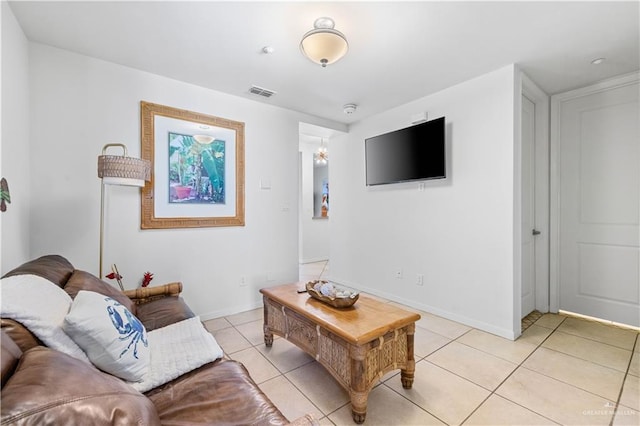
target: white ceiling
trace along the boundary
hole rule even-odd
[[[10,1],[11,7],[29,40],[50,45],[205,87],[345,123],[351,123],[515,62],[550,95],[607,78],[640,69],[639,2],[264,2],[150,2],[102,2]],[[323,69],[300,54],[299,43],[302,35],[313,27],[314,20],[322,16],[332,17],[349,42],[349,53],[340,61]],[[257,85],[278,92],[268,100],[248,93],[250,85]],[[356,103],[359,109],[352,115],[344,115],[342,105]],[[589,62],[599,56],[608,59],[597,67]],[[262,54],[262,48],[268,45],[276,49],[273,54]]]

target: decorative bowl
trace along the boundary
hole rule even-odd
[[[324,280],[315,280],[306,283],[305,288],[310,296],[331,306],[337,308],[347,308],[352,306],[359,299],[359,293],[349,289],[338,287]],[[327,294],[323,294],[322,289],[324,289]]]

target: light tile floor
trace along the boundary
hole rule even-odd
[[[514,342],[425,312],[419,312],[423,318],[416,324],[415,348],[416,368],[415,381],[412,389],[403,389],[397,372],[386,375],[369,395],[366,425],[430,425],[434,424],[467,425],[640,425],[640,343],[637,332],[563,315],[544,314],[528,327],[520,338]],[[205,322],[228,356],[243,363],[255,381],[287,418],[294,419],[308,413],[313,414],[324,425],[353,425],[348,394],[313,358],[283,339],[277,338],[270,349],[263,344],[263,315],[262,308],[238,314]],[[329,270],[326,262],[301,265],[300,280],[305,281],[327,276]]]

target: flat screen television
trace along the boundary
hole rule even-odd
[[[369,186],[430,179],[446,179],[445,160],[445,117],[436,119],[384,134],[368,138],[365,141],[366,186]]]

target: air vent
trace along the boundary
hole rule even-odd
[[[250,88],[249,92],[253,94],[265,97],[265,98],[269,98],[275,94],[277,92],[254,85]]]

